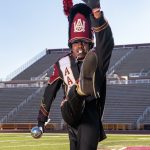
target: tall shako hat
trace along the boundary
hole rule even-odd
[[[68,16],[69,25],[69,29],[68,33],[69,35],[68,44],[70,48],[72,46],[70,45],[76,41],[83,40],[81,41],[89,42],[91,45],[92,48],[93,44],[93,36],[92,32],[91,27],[90,15],[92,11],[91,10],[87,5],[82,3],[76,4],[73,6],[72,0],[63,0],[64,10],[65,15]]]

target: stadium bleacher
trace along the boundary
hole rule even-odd
[[[138,73],[140,74],[141,72],[141,77],[143,72],[143,75],[146,75],[147,72],[147,76],[149,76],[150,78],[150,67],[149,60],[150,52],[150,48],[137,48],[139,49],[135,49],[133,53],[130,55],[128,57],[124,62],[119,65],[115,71],[119,76],[129,75],[129,74],[134,73]]]
[[[21,109],[18,113],[11,118],[9,119],[8,123],[35,123],[37,120],[37,115],[39,110],[41,98],[42,98],[44,90],[44,87],[32,100],[30,103],[28,103],[23,107]],[[62,98],[62,90],[60,90],[53,104],[52,103],[51,113],[50,111],[51,116],[50,114],[51,123],[60,123],[62,119],[61,113],[59,108],[60,106],[60,105]]]
[[[32,93],[37,89],[35,88],[30,88],[32,87],[24,88],[26,87],[22,87],[20,88],[0,88],[0,119],[1,119],[11,111],[15,108],[29,96],[33,94]]]
[[[111,124],[120,123],[126,123],[135,124],[138,118],[150,104],[150,91],[149,93],[150,88],[150,84],[130,84],[128,85],[107,85],[106,108],[105,106],[105,108],[103,120],[104,123],[113,123]]]
[[[121,48],[117,49],[114,49],[112,55],[110,62],[109,68],[111,68],[116,62],[120,60],[120,58],[127,54],[131,49],[132,48],[123,49],[125,48]]]
[[[48,53],[38,60],[33,64],[19,74],[12,79],[13,80],[30,80],[32,76],[33,77],[36,77],[43,73],[46,70],[59,58],[61,58],[59,57],[65,54],[61,52],[56,52],[56,53],[51,52],[49,53]]]
[[[143,130],[144,123],[145,124],[150,126],[150,111],[144,112],[149,105],[150,107],[150,66],[150,58],[149,60],[150,52],[150,44],[139,44],[135,45],[130,45],[116,46],[113,51],[109,69],[113,68],[113,73],[111,69],[111,73],[115,74],[119,77],[112,80],[118,81],[118,79],[122,80],[121,76],[127,76],[129,80],[136,80],[141,82],[123,82],[121,82],[108,83],[107,87],[106,104],[103,117],[103,121],[106,129],[115,129],[113,130],[122,129],[137,129],[137,121],[141,120],[138,122]],[[50,66],[60,57],[70,52],[66,49],[55,50],[47,50],[46,54],[41,58],[17,75],[10,81],[0,83],[0,124],[27,123],[37,123],[37,116],[40,104],[40,101],[43,94],[46,82],[38,78],[44,75],[48,76],[51,71]],[[60,105],[63,93],[62,90],[58,93],[50,112],[51,123],[60,124],[64,123],[62,119],[60,109]],[[34,92],[34,96],[27,102],[18,109],[18,106],[28,97],[33,94]],[[17,107],[17,111],[11,117],[7,117],[10,112]],[[138,73],[139,76],[131,77],[130,74],[133,73]],[[39,82],[36,86],[30,81],[34,78],[35,82]],[[141,73],[148,73],[143,77]],[[39,91],[40,92],[35,93],[38,89],[43,89]],[[25,87],[25,81],[27,85]],[[19,85],[22,84],[22,87]]]

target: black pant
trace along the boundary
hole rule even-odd
[[[85,104],[85,108],[80,122],[78,126],[76,127],[72,127],[68,125],[68,129],[70,144],[70,150],[97,150],[97,145],[98,145],[100,129],[99,122],[99,118],[98,113],[96,107],[96,100],[91,101],[93,102],[86,102]]]
[[[76,86],[73,86],[70,90],[67,98],[67,102],[66,100],[61,107],[62,115],[64,119],[68,125],[68,129],[70,144],[70,150],[97,150],[98,141],[100,141],[104,139],[105,137],[105,133],[104,133],[100,119],[100,112],[97,105],[98,99],[93,99],[95,98],[81,96],[77,94],[76,90]]]

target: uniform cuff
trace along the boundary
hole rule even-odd
[[[92,25],[92,30],[95,32],[99,32],[106,28],[108,26],[108,22],[106,21],[104,17],[103,12],[101,12],[101,17],[97,19],[95,19],[93,15],[90,16]]]

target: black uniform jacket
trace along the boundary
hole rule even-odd
[[[57,92],[60,88],[62,85],[64,92],[64,98],[65,98],[71,86],[78,82],[79,76],[79,69],[81,65],[82,61],[77,63],[71,53],[59,59],[53,66],[53,74],[50,75],[50,79],[46,88],[42,99],[38,117],[38,123],[42,123],[46,122],[48,117],[51,106],[52,103],[56,96]],[[98,99],[98,106],[100,111],[100,115],[102,116],[105,102],[106,88],[106,72],[107,72],[114,44],[114,42],[112,34],[110,27],[108,23],[104,17],[102,11],[102,15],[99,19],[95,19],[91,14],[92,29],[95,34],[96,42],[96,44],[95,51],[98,57],[98,69],[97,67],[95,78],[96,78],[95,87]]]

